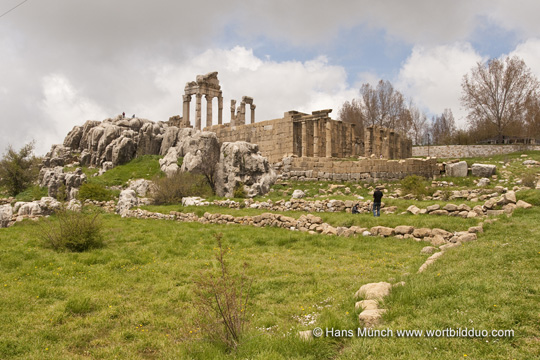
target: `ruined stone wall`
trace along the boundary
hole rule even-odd
[[[253,124],[249,124],[236,126],[230,126],[230,124],[216,125],[205,130],[215,132],[220,142],[228,142],[243,141],[258,144],[261,152],[272,163],[279,161],[286,154],[294,154],[293,143],[293,138],[294,134],[292,121],[288,118],[258,122]]]
[[[285,179],[302,180],[310,180],[315,181],[319,180],[356,181],[372,181],[379,179],[397,180],[413,174],[423,176],[430,178],[440,173],[437,164],[436,159],[417,159],[411,158],[399,160],[369,159],[363,159],[356,161],[339,160],[328,158],[298,157],[288,157],[283,159],[282,163],[277,165],[278,171],[281,171],[281,178]]]
[[[412,148],[412,156],[421,156],[425,157],[428,156],[442,158],[452,158],[475,157],[479,157],[500,154],[504,154],[521,151],[530,150],[540,150],[540,146],[536,145],[530,145],[516,144],[514,145],[458,145],[436,146],[429,146],[429,152],[428,150],[428,146],[416,146]]]
[[[402,134],[401,134],[390,129],[378,126],[370,126],[365,129],[364,142],[364,152],[365,156],[369,156],[374,155],[379,158],[394,159],[404,159],[412,156],[412,141]]]
[[[206,131],[215,132],[220,142],[245,141],[258,144],[261,152],[273,163],[280,161],[285,155],[295,155],[299,157],[311,157],[342,158],[373,155],[377,158],[394,159],[402,159],[412,156],[412,141],[398,133],[382,127],[368,127],[364,133],[365,138],[361,139],[355,135],[355,124],[347,123],[332,119],[328,116],[331,110],[321,110],[307,114],[295,111],[286,112],[283,118],[256,123],[236,126],[230,124],[218,125],[205,128]]]

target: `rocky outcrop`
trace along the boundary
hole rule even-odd
[[[60,191],[65,192],[61,195],[68,200],[75,198],[79,187],[88,179],[79,167],[73,172],[64,173],[62,165],[52,168],[41,168],[38,180],[40,186],[48,188],[48,195],[51,197],[58,198]]]
[[[63,145],[53,145],[51,152],[47,154],[43,163],[45,167],[62,166],[69,163],[76,158],[75,154],[78,154],[80,164],[84,165],[101,167],[104,162],[111,162],[115,166],[128,162],[136,156],[151,154],[160,154],[161,145],[167,125],[161,122],[155,123],[149,120],[136,118],[126,119],[119,116],[113,119],[107,119],[101,122],[97,121],[87,121],[81,126],[75,126],[68,134],[64,140]],[[63,163],[58,162],[59,157],[64,159]]]
[[[259,151],[258,145],[240,141],[236,142],[225,142],[221,147],[220,155],[216,173],[216,193],[220,196],[232,197],[237,184],[243,185],[244,191],[248,197],[265,194],[270,190],[270,186],[274,183],[277,177],[275,172],[268,162],[267,158],[263,157]]]

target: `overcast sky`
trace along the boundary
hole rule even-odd
[[[167,120],[171,115],[181,114],[183,89],[186,82],[195,80],[196,75],[218,70],[224,98],[224,122],[230,121],[229,101],[246,95],[254,97],[257,121],[280,118],[288,110],[309,111],[331,108],[335,119],[342,102],[358,97],[361,84],[386,79],[431,116],[451,107],[459,125],[465,124],[465,114],[459,103],[461,78],[479,61],[516,54],[522,58],[540,79],[540,2],[523,0],[373,1],[254,0],[250,1],[91,0],[0,0],[0,15],[21,4],[0,18],[0,153],[10,144],[18,149],[27,142],[35,139],[38,154],[45,154],[53,143],[60,143],[71,128],[88,120],[102,120],[123,112],[156,121]],[[214,121],[217,122],[217,101],[214,100]]]

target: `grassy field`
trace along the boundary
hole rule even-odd
[[[101,214],[105,243],[104,247],[83,253],[56,252],[44,246],[40,238],[45,221],[25,221],[0,232],[0,359],[429,359],[540,359],[540,282],[540,192],[536,190],[518,191],[517,197],[534,205],[532,209],[515,211],[512,217],[500,216],[496,222],[485,225],[477,241],[450,250],[420,275],[416,272],[428,255],[419,254],[426,242],[371,237],[345,238],[309,234],[274,228],[258,228],[236,225],[207,225],[156,220],[129,219],[110,214]],[[217,269],[215,233],[222,233],[232,271],[239,271],[244,261],[249,264],[247,274],[253,279],[251,303],[247,310],[249,321],[237,350],[229,351],[222,344],[209,341],[196,325],[201,314],[196,306],[195,283],[201,273]],[[353,295],[362,284],[379,281],[406,282],[405,286],[395,288],[383,305],[388,311],[380,328],[394,331],[394,337],[317,338],[310,341],[301,341],[297,332],[317,327],[356,331],[359,325]],[[368,214],[317,213],[324,221],[336,226],[358,225],[363,227],[409,225],[458,231],[476,225],[479,220],[426,215],[392,214],[374,218]],[[144,166],[126,164],[91,180],[104,185],[123,185],[131,177],[151,178],[159,173],[156,157],[139,160]],[[448,329],[513,330],[513,337],[452,338],[448,337],[397,337],[397,330],[441,330]],[[168,205],[145,207],[149,210],[167,213],[172,210],[197,213],[218,212],[239,216],[260,214],[268,210]],[[303,188],[313,196],[329,183],[288,183],[274,186],[273,200],[290,199],[290,189]],[[514,181],[525,172],[521,157],[511,155],[507,164]],[[411,203],[423,208],[435,202],[395,199],[387,202],[403,212]],[[347,184],[354,195],[369,197],[368,189],[361,184]],[[477,160],[477,162],[499,162],[498,158]],[[304,212],[286,212],[288,216],[298,217]],[[538,159],[540,154],[533,153],[529,158]]]

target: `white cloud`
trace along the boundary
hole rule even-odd
[[[161,113],[158,117],[179,113],[182,105],[180,100],[185,82],[195,80],[196,75],[217,70],[224,97],[223,122],[230,122],[229,107],[231,99],[240,100],[242,96],[252,96],[256,105],[256,120],[261,121],[282,117],[284,112],[294,110],[309,112],[320,109],[333,108],[335,114],[343,102],[356,96],[356,91],[348,87],[345,69],[339,66],[330,65],[325,57],[319,57],[305,62],[293,61],[277,62],[267,59],[260,59],[253,54],[252,50],[241,47],[230,49],[216,49],[208,50],[190,60],[175,64],[167,64],[156,70],[156,82],[161,89],[171,95],[155,110]],[[214,124],[217,120],[217,111],[214,103]],[[192,99],[192,123],[194,115],[194,103]],[[203,114],[205,108],[203,100]]]
[[[426,108],[431,114],[441,114],[445,108],[451,108],[458,125],[464,126],[466,113],[460,106],[461,84],[463,76],[469,72],[477,62],[485,60],[467,43],[454,43],[456,44],[436,46],[430,48],[419,46],[414,47],[412,53],[401,68],[396,86],[422,107]]]
[[[509,56],[517,56],[524,60],[526,64],[531,70],[538,79],[540,79],[540,38],[532,38],[518,45],[514,51],[509,54]]]

